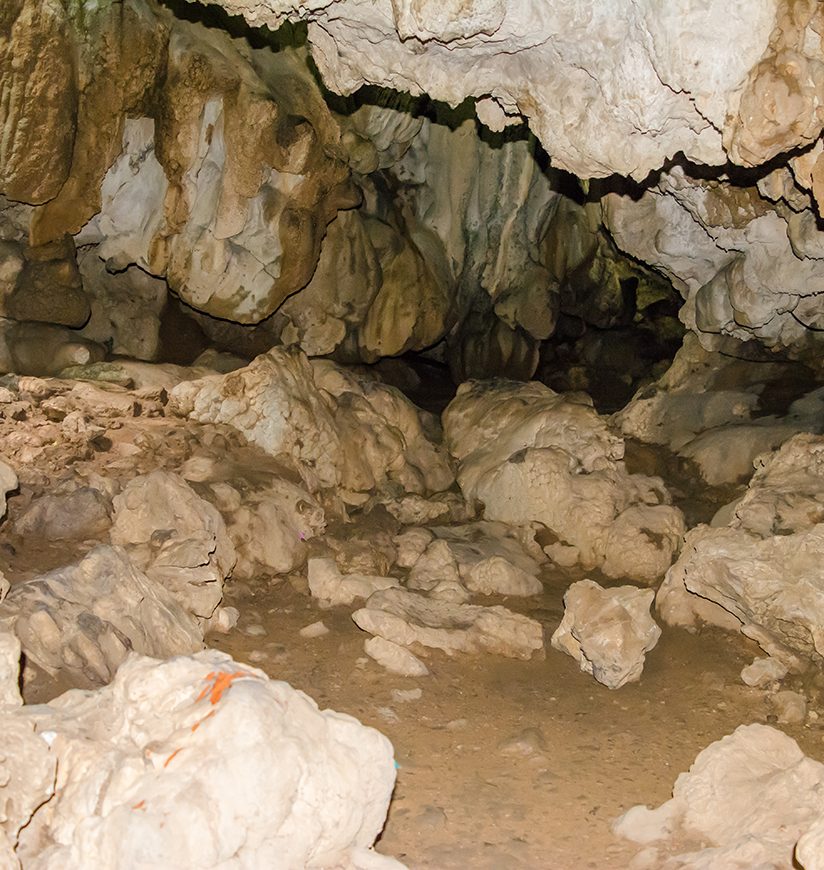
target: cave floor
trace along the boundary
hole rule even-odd
[[[419,679],[392,676],[364,654],[365,635],[351,620],[352,607],[323,609],[309,596],[305,573],[225,584],[226,603],[240,610],[239,625],[228,634],[210,633],[207,643],[307,693],[320,705],[352,715],[387,734],[394,746],[398,768],[397,786],[379,849],[413,868],[626,868],[639,849],[611,835],[613,819],[635,804],[658,805],[669,797],[677,774],[688,769],[699,750],[745,723],[771,720],[766,692],[744,686],[739,670],[760,652],[749,640],[710,629],[695,635],[666,627],[658,646],[650,653],[640,682],[611,692],[578,669],[576,662],[549,646],[549,638],[562,618],[564,590],[583,573],[548,567],[543,570],[544,594],[528,599],[481,597],[479,603],[500,603],[538,619],[545,628],[546,655],[528,662],[487,655],[450,657],[435,651],[422,652],[431,674]],[[213,439],[222,433],[166,420],[141,418],[109,431],[105,452],[71,455],[69,448],[50,441],[22,487],[21,500],[48,489],[58,469],[142,472],[159,465],[176,468],[209,435]],[[0,528],[0,543],[14,579],[19,580],[73,561],[95,541],[72,547],[14,538],[7,523]],[[24,693],[28,703],[44,702],[70,686],[29,668],[24,675]],[[823,717],[803,727],[781,726],[811,757],[824,759]],[[259,475],[265,458],[228,440],[235,474]],[[696,520],[708,519],[724,493],[696,501],[678,480],[670,482]],[[647,448],[630,451],[638,470],[661,471],[668,459]],[[330,632],[314,639],[300,636],[300,629],[322,619]],[[349,528],[362,539],[369,536],[369,517],[360,517]],[[818,706],[816,692],[807,692],[813,709]]]
[[[649,654],[641,681],[611,692],[580,671],[573,660],[547,646],[546,658],[527,662],[489,656],[451,658],[433,651],[425,657],[431,675],[418,679],[392,676],[363,654],[364,634],[352,623],[349,607],[321,610],[306,595],[287,582],[228,594],[241,613],[238,629],[225,636],[211,635],[208,643],[309,693],[320,705],[350,714],[384,732],[394,744],[399,774],[389,818],[378,848],[414,868],[626,868],[639,849],[611,835],[610,822],[634,804],[656,805],[668,799],[677,773],[688,769],[698,752],[741,724],[769,719],[764,692],[744,686],[738,673],[759,652],[753,643],[711,629],[696,635],[666,628],[657,647]],[[506,599],[505,604],[543,622],[548,640],[561,618],[569,577],[546,571],[544,596],[529,602]],[[824,758],[824,730],[782,726],[813,757]],[[297,632],[320,618],[331,631],[323,637],[305,640]],[[395,692],[421,689],[420,699],[403,702]]]

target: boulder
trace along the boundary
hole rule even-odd
[[[203,648],[203,635],[198,622],[164,585],[150,579],[133,565],[122,549],[101,545],[93,550],[78,563],[14,585],[0,605],[0,623],[17,636],[28,659],[53,675],[62,670],[90,684],[108,683],[130,651],[161,657],[192,653]]]
[[[530,659],[534,653],[543,651],[543,628],[537,621],[509,610],[501,606],[488,607],[437,600],[402,589],[388,589],[374,593],[367,601],[366,605],[353,614],[353,620],[363,630],[403,646],[417,644],[442,650],[450,655],[460,652],[470,653],[489,652],[513,658]]]
[[[169,590],[186,610],[201,618],[209,618],[222,599],[223,582],[231,572],[236,560],[235,550],[220,514],[213,506],[198,496],[183,478],[173,473],[157,470],[132,480],[114,500],[114,511],[111,541],[128,550],[134,562],[153,580]]]
[[[645,584],[653,584],[663,575],[679,548],[685,527],[681,511],[671,505],[669,495],[661,479],[629,474],[623,463],[624,442],[609,430],[607,422],[585,401],[560,395],[538,383],[524,384],[502,381],[464,383],[444,413],[444,425],[448,448],[459,464],[457,478],[466,499],[484,504],[484,518],[520,526],[538,522],[555,534],[557,541],[546,548],[549,556],[565,564],[578,563],[588,569],[599,568],[610,577],[626,577]]]
[[[3,712],[1,725],[7,745],[16,751],[4,754],[0,800],[6,808],[3,825],[7,838],[4,857],[7,866],[80,868],[98,866],[229,867],[304,867],[401,868],[397,862],[373,852],[371,847],[383,827],[395,778],[392,746],[384,736],[347,715],[322,710],[306,695],[218,652],[208,651],[163,662],[133,654],[122,666],[111,684],[96,691],[70,691],[48,705]]]
[[[611,689],[616,689],[628,683],[640,680],[646,654],[655,647],[662,632],[650,615],[650,607],[655,595],[654,591],[625,586],[605,589],[592,580],[582,580],[571,585],[564,596],[565,613],[562,622],[551,638],[551,646],[577,659],[583,672],[593,675],[596,680]]]
[[[796,742],[778,730],[764,725],[753,724],[739,726],[733,733],[712,744],[699,753],[689,771],[679,775],[673,787],[673,798],[654,810],[641,806],[634,807],[614,822],[616,834],[640,844],[656,843],[676,848],[679,853],[666,860],[659,856],[658,866],[672,870],[676,868],[743,867],[793,867],[794,846],[810,831],[808,846],[814,841],[824,810],[824,765],[804,755]],[[684,839],[697,847],[697,851],[682,851]],[[820,865],[814,862],[801,864],[810,870]],[[805,851],[803,846],[796,855],[800,860]]]

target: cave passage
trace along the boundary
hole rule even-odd
[[[811,2],[686,2],[675,17],[650,4],[327,2],[14,0],[0,14],[0,726],[1,865],[18,867],[319,868],[694,868],[823,866],[824,448],[824,227],[822,223],[824,6]]]

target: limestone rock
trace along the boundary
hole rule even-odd
[[[759,397],[771,382],[781,383],[782,377],[788,375],[788,367],[779,364],[761,363],[757,366],[703,349],[695,336],[688,335],[671,366],[655,385],[643,389],[614,417],[624,434],[648,443],[664,444],[681,456],[695,463],[705,481],[712,485],[738,482],[752,475],[753,463],[760,454],[778,447],[797,432],[820,432],[822,423],[814,393],[792,404],[786,416],[757,415]]]
[[[535,652],[543,650],[543,632],[540,623],[500,606],[490,607],[444,602],[401,589],[388,589],[372,594],[364,607],[353,614],[353,619],[362,630],[404,646],[415,644],[440,649],[450,655],[459,652],[490,652],[513,658],[530,659]]]
[[[768,153],[805,142],[817,127],[813,118],[816,104],[811,85],[816,67],[814,41],[804,43],[797,24],[786,23],[787,39],[802,54],[803,64],[786,74],[801,92],[797,106],[806,120],[797,130],[790,119],[769,127],[768,81],[779,77],[781,68],[771,37],[778,18],[773,4],[680,4],[677,16],[662,16],[658,7],[623,4],[609,10],[595,3],[547,8],[533,4],[476,3],[470,8],[405,3],[392,5],[388,1],[368,14],[355,2],[336,4],[334,15],[322,1],[300,7],[310,20],[309,39],[323,78],[334,91],[349,94],[365,83],[421,94],[456,105],[468,96],[478,98],[478,116],[497,131],[525,116],[555,165],[584,178],[618,172],[641,179],[679,150],[692,162],[719,164],[725,159],[725,144],[739,160],[745,156],[736,144],[775,130],[778,140]],[[246,0],[212,0],[252,23],[276,27],[296,13],[297,5],[289,1],[261,7]],[[800,18],[809,22],[813,11]],[[746,94],[750,109],[742,106]]]
[[[646,655],[657,644],[661,631],[650,615],[649,610],[655,594],[653,590],[644,590],[628,586],[604,589],[592,580],[582,580],[571,585],[564,596],[564,618],[551,639],[551,646],[577,659],[583,672],[592,674],[597,680],[612,690],[640,679]]]
[[[170,409],[179,414],[201,422],[227,423],[235,428],[251,442],[273,456],[286,458],[299,472],[311,492],[337,486],[341,479],[341,442],[335,427],[332,408],[315,384],[312,368],[304,354],[277,349],[258,357],[249,366],[223,376],[215,375],[178,385],[170,392]]]
[[[777,453],[762,458],[745,494],[731,509],[727,526],[699,526],[688,533],[682,555],[672,567],[658,593],[657,606],[665,622],[690,626],[702,621],[739,629],[759,643],[765,651],[793,669],[798,666],[797,654],[819,660],[824,656],[824,643],[820,629],[824,592],[820,586],[816,566],[824,551],[824,461],[824,436],[798,435],[787,441]]]
[[[371,576],[357,574],[341,575],[333,559],[313,558],[308,561],[308,581],[311,594],[325,606],[349,605],[357,599],[368,599],[375,591],[398,586],[399,582],[395,578]]]
[[[764,688],[775,682],[783,680],[789,672],[787,666],[776,659],[769,657],[755,658],[751,664],[741,670],[741,679],[746,685],[757,688]]]
[[[165,282],[134,266],[113,273],[106,270],[104,262],[94,247],[90,247],[81,253],[78,259],[83,288],[90,301],[90,312],[81,332],[83,337],[110,348],[111,353],[130,357],[140,360],[153,360],[158,356],[160,341],[160,315],[167,300],[168,290]]]
[[[785,690],[776,693],[770,697],[770,703],[777,717],[777,721],[781,724],[800,725],[804,723],[807,717],[807,700],[801,693]]]
[[[246,367],[222,376],[213,376],[175,386],[170,395],[170,408],[180,415],[203,422],[228,423],[270,455],[284,459],[299,472],[311,493],[324,489],[338,489],[345,498],[361,503],[360,493],[384,487],[420,493],[448,488],[454,479],[446,454],[427,430],[425,416],[395,389],[352,375],[331,363],[313,364],[300,351],[275,348]]]
[[[5,462],[0,459],[0,520],[5,516],[7,507],[7,498],[8,493],[16,489],[18,485],[18,480],[16,472]]]
[[[4,627],[0,632],[0,708],[11,706],[20,706],[23,702],[20,692],[19,677],[21,658],[21,645],[16,635]],[[5,594],[0,598],[0,602],[5,598]]]
[[[262,572],[278,574],[287,573],[303,565],[307,557],[307,542],[325,529],[324,511],[314,498],[301,487],[283,479],[274,479],[268,483],[265,489],[236,495],[238,504],[223,512],[228,521],[227,531],[237,553],[237,562],[232,575],[238,579],[247,579]]]
[[[446,451],[439,443],[439,427],[396,389],[371,379],[358,377],[355,373],[325,361],[313,361],[312,366],[316,385],[335,400],[335,425],[340,438],[342,469],[341,483],[344,488],[358,492],[381,489],[388,483],[395,483],[405,492],[423,494],[445,490],[455,481]]]
[[[682,853],[659,865],[666,868],[687,867],[792,866],[794,845],[822,816],[821,792],[824,787],[824,765],[804,755],[795,741],[773,728],[759,724],[741,725],[733,733],[710,745],[698,755],[688,773],[682,773],[676,781],[671,800],[654,810],[639,806],[630,810],[615,822],[614,830],[623,837],[643,843],[670,839],[679,834],[695,842],[709,844],[695,852]]]
[[[253,668],[238,665],[223,653],[208,651],[192,657],[179,657],[163,662],[135,655],[125,662],[110,685],[95,692],[70,691],[51,704],[5,714],[2,732],[15,736],[19,751],[9,757],[30,769],[26,779],[17,774],[3,784],[1,797],[18,809],[5,824],[22,866],[89,867],[148,861],[154,865],[218,868],[234,861],[246,866],[400,868],[399,864],[370,850],[384,823],[395,778],[391,744],[384,736],[343,714],[320,710],[309,697]],[[28,822],[18,841],[14,834]]]
[[[538,383],[523,384],[490,381],[464,383],[443,415],[448,448],[460,464],[457,478],[466,499],[483,502],[485,518],[518,525],[540,522],[557,536],[556,550],[573,550],[575,560],[587,568],[599,568],[612,577],[629,577],[643,583],[653,583],[664,573],[679,548],[685,525],[680,511],[669,504],[670,499],[661,479],[628,474],[621,460],[625,446],[590,405],[567,398]]]
[[[196,619],[163,586],[149,579],[131,563],[123,550],[100,545],[76,564],[15,585],[0,605],[0,620],[18,636],[27,657],[49,673],[65,670],[92,683],[107,683],[131,650],[161,657],[190,653],[202,648],[202,635]]]
[[[112,542],[127,549],[135,563],[145,571],[148,577],[168,590],[188,612],[204,618],[210,617],[222,599],[223,582],[231,572],[236,560],[236,554],[222,518],[216,509],[198,496],[180,476],[159,470],[132,480],[114,500],[114,512],[111,536]]]
[[[66,493],[48,493],[37,498],[14,522],[14,529],[17,534],[42,538],[49,541],[64,540],[81,540],[96,537],[106,532],[111,526],[112,500],[99,490],[92,487],[80,487]]]
[[[84,338],[77,333],[64,327],[48,323],[22,323],[0,318],[0,372],[14,372],[18,374],[42,376],[56,375],[68,367],[74,365],[85,365],[104,359],[105,348]]]
[[[427,676],[429,671],[425,664],[416,656],[406,648],[386,639],[377,636],[365,641],[364,648],[366,653],[389,672],[402,676],[417,677]]]

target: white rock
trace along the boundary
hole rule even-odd
[[[307,541],[315,537],[325,529],[325,514],[318,501],[301,487],[281,478],[271,480],[263,490],[247,492],[237,505],[226,505],[227,530],[239,558],[232,575],[237,579],[247,579],[264,574],[288,573],[302,566],[307,556]]]
[[[807,717],[807,702],[805,696],[795,691],[785,690],[776,693],[770,697],[770,702],[777,716],[778,722],[782,724],[798,725],[803,724]]]
[[[617,689],[629,682],[639,681],[642,672],[646,653],[655,647],[662,632],[651,616],[649,611],[655,592],[628,586],[605,589],[591,580],[583,580],[572,584],[564,595],[564,618],[550,641],[553,647],[566,653],[578,661],[582,671],[592,674],[597,680],[611,689]]]
[[[111,535],[112,542],[127,549],[136,563],[151,578],[170,591],[187,610],[202,618],[209,618],[222,599],[224,580],[231,572],[236,560],[236,554],[222,518],[215,508],[197,495],[179,475],[159,470],[133,479],[114,500],[114,514]]]
[[[471,653],[485,651],[514,658],[529,659],[536,652],[543,650],[543,628],[537,621],[513,612],[501,606],[487,607],[434,600],[402,589],[388,589],[373,594],[367,601],[365,607],[355,612],[352,618],[363,630],[403,646],[409,646],[415,643],[442,650],[449,654],[460,652]]]
[[[18,480],[16,472],[6,463],[0,460],[0,518],[6,515],[7,503],[6,495],[18,487]]]
[[[17,635],[28,658],[49,673],[65,670],[94,683],[108,682],[131,650],[160,657],[191,653],[202,648],[203,640],[199,623],[164,586],[149,579],[132,564],[123,549],[100,545],[75,565],[59,569],[34,579],[15,584],[0,606],[0,621]]]
[[[323,621],[317,621],[300,629],[298,633],[301,637],[310,639],[324,636],[329,634],[329,630]]]
[[[389,577],[380,577],[356,574],[342,575],[333,559],[321,558],[313,558],[308,561],[308,581],[311,595],[327,607],[352,604],[356,599],[368,599],[375,591],[399,586],[399,580]]]
[[[688,773],[682,773],[675,782],[672,799],[653,811],[641,806],[632,809],[615,822],[614,829],[619,835],[642,844],[666,838],[678,843],[684,837],[710,846],[699,851],[679,855],[663,865],[668,868],[792,866],[793,850],[800,837],[817,824],[822,816],[821,794],[824,789],[824,765],[805,756],[795,741],[768,725],[744,725],[699,753]]]
[[[0,631],[0,707],[19,706],[23,704],[19,684],[19,677],[21,658],[21,645],[17,637],[4,626]]]
[[[824,656],[824,639],[819,628],[824,617],[824,589],[818,581],[818,565],[824,556],[824,460],[824,437],[802,434],[789,439],[774,455],[762,457],[745,494],[728,513],[728,525],[716,527],[699,526],[688,533],[682,555],[670,569],[659,591],[656,605],[666,622],[691,626],[703,621],[738,630],[757,641],[766,652],[794,670],[800,667],[799,655],[819,660]]]
[[[465,582],[467,587],[470,591],[485,594],[496,594],[514,596],[531,596],[539,594],[543,591],[543,585],[539,579],[500,556],[493,556],[475,564],[470,570]]]
[[[540,522],[557,535],[562,546],[577,548],[581,565],[587,568],[599,568],[610,576],[627,577],[650,585],[663,575],[680,545],[684,529],[682,513],[668,503],[670,499],[661,480],[628,474],[620,461],[625,447],[619,437],[610,433],[605,420],[589,405],[572,401],[537,383],[519,384],[503,381],[464,383],[444,413],[445,432],[450,450],[460,464],[457,478],[466,499],[483,502],[485,518],[522,526]]]
[[[49,706],[19,709],[4,716],[1,728],[17,751],[15,765],[25,763],[30,775],[3,781],[2,798],[17,808],[9,823],[13,835],[30,819],[15,848],[22,866],[72,868],[148,864],[153,866],[215,868],[236,864],[251,867],[400,867],[369,849],[383,826],[395,778],[391,744],[379,733],[340,713],[319,710],[312,700],[285,683],[269,680],[263,672],[237,664],[224,654],[208,651],[193,657],[177,657],[165,663],[133,655],[120,669],[112,684],[96,692],[71,691]],[[40,736],[22,739],[35,726]]]
[[[741,679],[746,685],[757,688],[764,688],[774,682],[783,680],[788,674],[788,669],[786,665],[778,660],[771,657],[756,658],[751,664],[741,670]]]
[[[425,664],[416,656],[404,647],[381,637],[373,637],[365,641],[364,648],[366,653],[379,664],[390,672],[401,676],[416,677],[428,676],[429,671]]]

